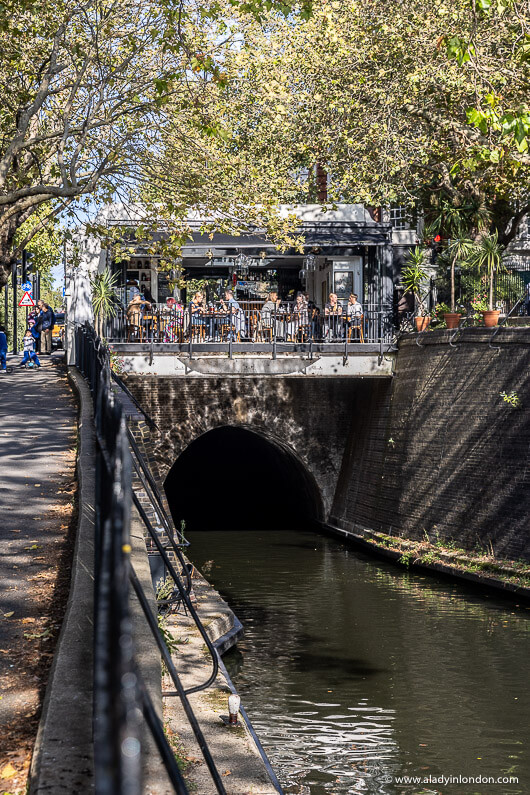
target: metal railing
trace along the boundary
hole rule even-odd
[[[268,307],[261,302],[242,301],[238,303],[217,302],[206,305],[137,305],[127,310],[119,309],[116,316],[107,321],[105,336],[109,342],[168,344],[190,349],[195,345],[211,346],[211,350],[225,350],[231,345],[240,344],[257,349],[279,346],[283,349],[311,345],[324,346],[335,343],[390,343],[393,335],[392,305],[369,303],[363,305],[362,313],[353,317],[348,316],[347,303],[341,301],[340,308],[330,313],[308,303],[280,302],[278,306]]]
[[[111,391],[110,358],[108,349],[88,326],[76,328],[75,341],[77,367],[89,382],[95,406],[96,464],[95,535],[94,684],[94,744],[95,790],[98,795],[139,795],[142,791],[142,759],[146,749],[142,730],[144,721],[149,729],[175,792],[184,795],[189,792],[137,665],[129,600],[130,584],[133,587],[167,668],[186,715],[202,752],[216,792],[226,795],[223,783],[187,696],[212,684],[218,673],[218,656],[189,598],[191,582],[185,560],[170,528],[161,500],[156,498],[157,512],[173,550],[186,575],[186,585],[182,580],[138,498],[132,491],[132,460],[144,476],[145,481],[156,494],[156,485],[146,476],[147,468],[127,431],[123,410]],[[130,511],[133,502],[206,644],[212,659],[212,671],[205,683],[186,690],[183,686],[142,586],[131,564]],[[131,460],[130,444],[135,456]]]

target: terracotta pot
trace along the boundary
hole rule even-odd
[[[484,326],[489,328],[494,327],[498,325],[498,319],[500,312],[499,310],[487,310],[482,312],[484,322]]]
[[[429,325],[431,320],[431,316],[416,316],[415,319],[416,329],[418,332],[425,331]]]
[[[461,317],[461,313],[457,313],[450,312],[443,315],[446,322],[447,329],[454,329],[458,327]]]

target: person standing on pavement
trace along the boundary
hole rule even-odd
[[[4,326],[0,326],[0,373],[6,374],[7,370],[7,339]]]
[[[55,316],[53,310],[43,301],[40,298],[37,303],[39,310],[39,314],[36,323],[36,330],[40,335],[40,342],[39,353],[51,355],[52,345],[52,330],[55,323]]]
[[[32,366],[33,361],[38,367],[42,366],[35,352],[35,342],[34,337],[30,329],[28,328],[23,339],[24,349],[23,358],[19,366],[24,368],[29,362],[29,366]]]

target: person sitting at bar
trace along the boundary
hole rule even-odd
[[[239,304],[234,297],[233,291],[228,288],[225,292],[225,300],[221,299],[220,302],[222,310],[225,314],[229,315],[230,335],[235,336],[245,334],[245,321],[244,314]]]
[[[207,325],[207,320],[203,316],[207,310],[204,301],[204,295],[201,291],[197,291],[194,295],[189,307],[190,318],[192,330],[192,333],[200,337],[205,334],[200,329]]]
[[[357,333],[357,337],[360,338],[360,330],[363,313],[362,305],[357,301],[358,295],[351,293],[346,310],[347,320],[347,324],[351,333],[355,328]]]
[[[140,291],[137,279],[132,279],[127,281],[126,285],[128,289],[127,288],[127,293],[129,297],[129,303],[135,297],[140,295]]]
[[[203,292],[197,291],[194,295],[190,304],[190,310],[191,320],[193,325],[202,325],[202,320],[201,315],[205,313],[204,297]]]
[[[279,299],[276,291],[271,291],[268,295],[267,301],[263,305],[261,308],[261,314],[262,326],[269,329],[272,325],[272,316],[278,312],[281,303]]]
[[[325,316],[326,320],[324,326],[324,339],[327,341],[335,340],[340,338],[342,331],[342,308],[338,301],[338,296],[334,293],[330,293],[328,302],[325,306]]]
[[[136,332],[141,330],[142,321],[145,311],[151,308],[151,304],[142,297],[140,293],[137,293],[129,303],[126,313],[129,326],[132,331]]]
[[[291,341],[295,341],[301,328],[303,333],[304,327],[307,331],[308,321],[308,306],[304,295],[302,292],[298,292],[292,310],[291,319],[288,325],[288,336]]]
[[[260,336],[272,339],[273,335],[278,338],[283,336],[283,323],[278,318],[281,311],[281,302],[275,289],[269,292],[267,300],[262,306],[260,312]]]

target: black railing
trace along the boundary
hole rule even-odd
[[[235,304],[217,302],[203,306],[194,304],[169,306],[138,304],[130,306],[128,310],[120,309],[116,316],[106,322],[105,337],[110,342],[173,344],[178,346],[209,345],[222,351],[230,344],[240,343],[252,346],[275,346],[325,345],[333,343],[390,343],[394,332],[392,321],[392,304],[363,304],[362,311],[349,314],[347,302],[341,302],[337,309],[328,310],[294,302],[282,302],[272,307],[262,302],[243,301]]]
[[[166,665],[185,712],[202,752],[217,793],[225,795],[225,788],[187,697],[191,693],[209,686],[217,676],[218,656],[189,598],[190,582],[187,566],[180,549],[168,527],[169,522],[158,494],[157,509],[173,551],[188,579],[184,584],[131,486],[132,478],[130,443],[122,407],[112,394],[109,351],[88,326],[75,329],[76,364],[90,385],[95,407],[96,454],[95,535],[94,690],[94,746],[95,790],[98,795],[139,795],[143,792],[142,761],[145,750],[142,727],[144,721],[150,730],[175,793],[189,793],[137,665],[129,601],[130,584],[134,588],[146,618]],[[131,564],[130,514],[132,500],[163,560],[178,591],[199,629],[212,657],[212,672],[203,684],[185,691],[142,587]],[[142,470],[141,455],[137,449],[134,464]]]

